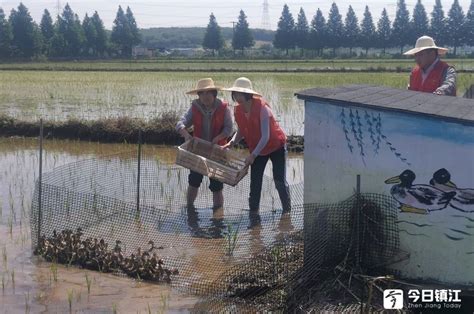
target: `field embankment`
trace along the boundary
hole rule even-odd
[[[139,138],[139,131],[142,130],[142,142],[149,144],[176,145],[182,144],[183,140],[174,129],[178,118],[177,114],[173,112],[167,112],[160,116],[147,121],[141,119],[125,117],[90,120],[68,119],[64,121],[44,121],[43,126],[44,137],[51,139],[66,139],[90,141],[97,141],[111,143],[137,143]],[[27,121],[11,117],[4,115],[0,115],[0,136],[8,137],[12,136],[35,137],[39,136],[40,132],[40,126],[39,121]],[[304,136],[288,136],[288,149],[293,152],[302,152],[304,148]]]
[[[140,60],[120,61],[116,60],[104,61],[90,61],[90,60],[67,62],[0,63],[0,70],[55,71],[100,71],[111,72],[115,71],[132,72],[161,72],[165,71],[186,72],[207,72],[211,71],[228,72],[235,72],[242,71],[254,73],[262,72],[277,73],[285,73],[300,72],[304,73],[319,72],[333,72],[337,73],[344,72],[361,72],[365,73],[390,72],[410,72],[415,62],[411,59],[337,59],[297,60],[254,60],[190,59],[155,59],[153,60]],[[474,59],[450,59],[446,61],[452,65],[461,73],[474,73]]]

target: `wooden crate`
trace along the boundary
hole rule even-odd
[[[211,178],[235,187],[235,185],[248,173],[248,167],[245,167],[245,160],[246,156],[234,151],[226,149],[222,149],[219,145],[214,145],[210,142],[197,138],[193,138],[179,146],[176,161],[177,164]]]

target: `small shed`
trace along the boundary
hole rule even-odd
[[[341,202],[353,195],[357,174],[361,177],[360,191],[364,193],[379,193],[391,198],[395,203],[394,217],[400,249],[407,253],[407,257],[391,264],[389,268],[400,277],[449,284],[473,286],[474,280],[474,100],[457,97],[442,96],[378,86],[352,85],[333,88],[315,88],[301,91],[296,94],[305,104],[304,204],[325,204]]]

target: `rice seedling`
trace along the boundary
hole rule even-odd
[[[166,295],[162,293],[160,295],[160,302],[161,300],[160,309],[159,313],[166,313],[166,312],[168,308],[168,303],[169,295]]]
[[[50,267],[50,271],[53,276],[54,283],[55,282],[59,281],[58,280],[58,268],[57,263],[53,262]]]
[[[152,313],[151,308],[149,303],[147,303],[147,313],[150,314]]]
[[[14,290],[15,288],[15,271],[13,268],[11,272],[11,276],[12,286]]]
[[[6,246],[5,244],[2,249],[2,257],[4,269],[8,268],[7,267],[7,262],[8,258]]]
[[[11,215],[8,220],[8,228],[11,241],[13,238],[13,221]]]
[[[90,278],[87,273],[85,273],[85,277],[87,288],[88,297],[90,295],[91,289],[92,280]]]
[[[226,255],[231,256],[233,256],[234,251],[236,247],[239,230],[240,222],[237,226],[239,227],[235,228],[231,223],[226,223],[226,227],[227,229],[225,233],[224,233],[226,249]]]
[[[68,289],[67,292],[67,296],[69,308],[69,312],[72,313],[72,306],[74,294],[74,290],[72,289]]]
[[[25,296],[25,313],[29,313],[30,311],[30,296],[29,291],[26,292],[24,296]]]
[[[3,272],[2,274],[2,280],[1,278],[2,286],[2,293],[3,295],[5,290],[6,280]]]
[[[117,305],[118,304],[114,303],[112,305],[112,313],[115,314],[117,313]]]

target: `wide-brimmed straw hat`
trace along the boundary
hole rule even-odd
[[[262,97],[263,96],[259,93],[253,90],[252,83],[248,78],[244,77],[239,77],[241,78],[236,79],[232,87],[226,88],[221,89],[225,91],[238,92],[252,94],[258,97]]]
[[[419,52],[428,49],[437,49],[439,54],[443,55],[444,54],[449,50],[446,48],[436,46],[436,45],[432,37],[426,36],[422,36],[417,39],[416,43],[414,48],[405,52],[404,55],[414,55]]]
[[[214,90],[218,91],[222,89],[221,87],[215,85],[213,79],[211,78],[203,78],[198,81],[195,89],[186,92],[186,94],[195,95],[199,92],[203,91]]]

